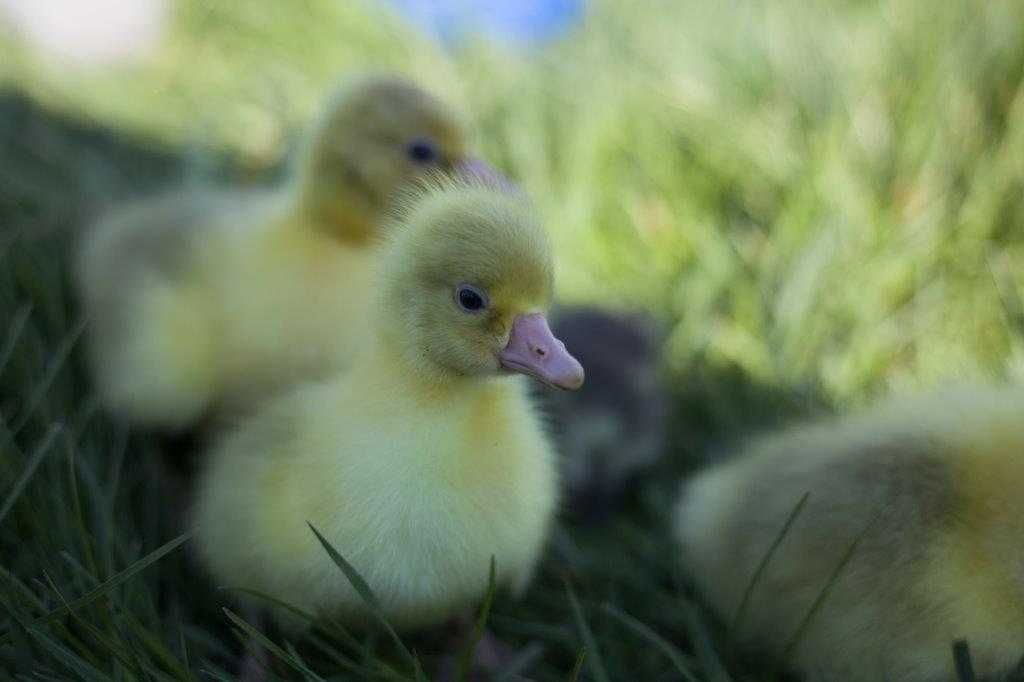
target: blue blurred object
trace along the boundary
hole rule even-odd
[[[510,43],[528,46],[550,41],[562,35],[582,18],[585,0],[386,0],[400,13],[447,45],[454,45],[480,34]]]

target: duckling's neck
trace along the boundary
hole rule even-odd
[[[295,226],[331,236],[343,243],[355,246],[365,246],[372,242],[377,233],[376,226],[380,212],[364,197],[355,196],[349,189],[339,187],[326,197],[322,187],[317,187],[313,182],[299,182],[294,189],[293,222]]]
[[[376,321],[371,327],[372,332],[365,337],[366,343],[353,375],[361,375],[369,383],[386,388],[390,391],[397,390],[409,398],[420,399],[433,404],[441,402],[457,402],[475,395],[494,386],[495,382],[505,383],[499,376],[471,376],[458,374],[440,367],[429,360],[411,351],[401,337],[400,332]]]

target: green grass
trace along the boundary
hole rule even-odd
[[[0,678],[106,680],[231,678],[239,655],[259,631],[233,608],[231,595],[203,581],[191,565],[188,543],[149,565],[146,559],[176,536],[153,441],[116,427],[95,406],[75,343],[81,328],[65,269],[72,236],[92,213],[111,201],[173,183],[273,179],[296,131],[340,72],[378,65],[407,70],[474,115],[484,153],[526,186],[550,225],[559,254],[559,281],[564,299],[650,309],[667,328],[666,369],[676,396],[671,452],[661,470],[637,487],[625,510],[599,529],[561,525],[537,581],[521,604],[499,593],[490,609],[489,628],[523,654],[524,675],[540,680],[770,679],[766,664],[736,656],[727,632],[697,606],[673,559],[665,514],[680,475],[737,437],[798,415],[849,408],[897,388],[921,387],[964,378],[1021,379],[1024,362],[1024,5],[1012,0],[679,3],[597,3],[583,28],[539,55],[523,56],[481,44],[447,55],[356,3],[199,2],[182,2],[168,44],[144,64],[88,73],[51,65],[13,48],[0,64],[0,238]],[[298,643],[267,633],[282,660],[274,674],[290,679],[414,679],[414,670],[385,631],[353,632],[326,622]],[[428,632],[403,640],[429,675],[442,657],[463,652]]]

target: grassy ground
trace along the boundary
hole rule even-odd
[[[739,436],[797,415],[850,408],[883,393],[964,378],[1021,379],[1024,360],[1024,5],[1008,0],[789,2],[599,3],[581,30],[539,56],[526,57],[479,45],[449,56],[350,3],[195,2],[182,3],[169,44],[143,65],[95,73],[69,72],[13,51],[0,67],[0,299],[0,675],[33,679],[192,679],[229,674],[249,633],[220,610],[231,599],[190,571],[187,545],[151,559],[171,539],[152,441],[115,427],[94,405],[75,345],[82,330],[64,268],[71,237],[92,213],[110,201],[171,183],[273,179],[289,141],[338,72],[381,64],[410,71],[474,114],[485,153],[530,190],[556,236],[564,297],[651,310],[670,330],[664,356],[676,399],[673,441],[662,469],[638,486],[625,509],[603,528],[560,527],[536,585],[520,605],[499,595],[489,623],[523,654],[522,671],[534,680],[565,680],[585,649],[580,680],[772,679],[767,663],[743,659],[693,600],[673,561],[664,515],[680,475]],[[381,633],[346,634],[330,626],[318,636],[283,647],[280,676],[343,679],[412,678],[412,669]],[[429,672],[452,646],[426,635],[409,640]],[[72,616],[58,610],[83,599]]]

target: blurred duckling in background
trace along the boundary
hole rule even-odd
[[[98,391],[108,408],[131,421],[171,430],[188,427],[216,407],[238,408],[294,381],[326,375],[346,366],[364,329],[367,305],[375,298],[370,290],[372,244],[379,234],[378,226],[395,191],[430,172],[455,170],[486,178],[493,173],[483,163],[468,157],[465,127],[448,107],[410,82],[395,76],[372,76],[356,81],[340,92],[307,142],[293,182],[274,190],[179,194],[139,202],[103,220],[85,238],[78,258],[77,277],[85,309],[91,320],[89,347]]]
[[[409,204],[383,249],[367,324],[372,330],[352,370],[331,381],[302,384],[261,408],[208,452],[194,513],[200,559],[220,583],[258,590],[316,614],[329,613],[356,620],[363,618],[363,602],[306,525],[311,522],[366,579],[393,626],[412,627],[437,623],[471,605],[486,592],[490,557],[495,556],[498,582],[520,592],[526,586],[541,553],[556,505],[556,459],[523,381],[505,376],[516,372],[565,390],[581,386],[584,370],[549,329],[544,313],[552,297],[553,265],[545,233],[519,196],[463,181],[442,184]]]
[[[758,441],[731,462],[705,472],[686,484],[675,518],[684,563],[706,599],[743,642],[782,658],[812,680],[898,680],[907,682],[956,680],[951,642],[965,638],[978,676],[998,675],[1015,666],[1024,650],[1024,387],[954,390],[927,398],[893,400],[859,416],[802,428]],[[757,569],[779,537],[781,541],[755,582]],[[819,608],[801,628],[816,601],[831,583]],[[790,517],[788,532],[781,532]]]
[[[553,434],[559,447],[563,487],[567,495],[566,510],[575,517],[592,522],[602,520],[618,508],[629,485],[659,460],[665,448],[668,416],[668,399],[661,378],[661,354],[653,321],[642,315],[613,313],[592,307],[557,308],[553,316],[553,329],[556,336],[564,341],[587,371],[588,381],[578,392],[538,391],[551,418]]]

